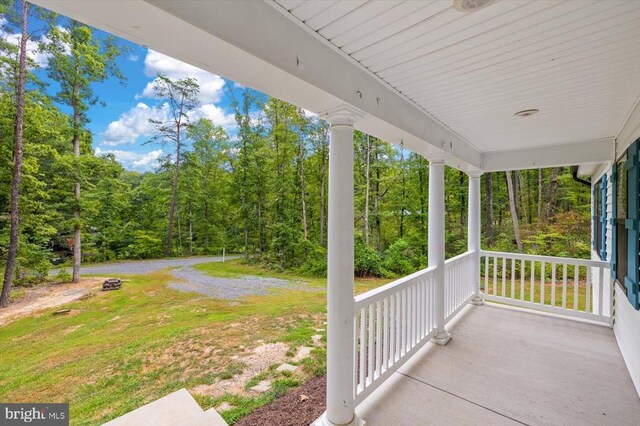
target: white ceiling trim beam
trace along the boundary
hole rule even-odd
[[[34,3],[112,33],[203,69],[212,72],[314,112],[326,110],[345,104],[353,106],[365,112],[365,117],[354,126],[362,131],[392,143],[403,142],[405,147],[426,157],[445,150],[448,164],[466,171],[481,167],[481,153],[473,145],[431,116],[427,112],[318,35],[278,5],[270,1],[240,1],[224,0],[213,2],[193,0],[174,1],[166,0],[132,0],[113,2],[98,0],[35,0]]]
[[[605,138],[594,140],[546,147],[506,151],[485,152],[483,156],[482,171],[487,172],[555,167],[573,165],[596,164],[612,161],[614,154],[614,138]]]
[[[616,160],[620,157],[634,141],[640,138],[640,99],[639,99],[625,121],[616,139]]]

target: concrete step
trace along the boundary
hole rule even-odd
[[[204,412],[210,421],[209,425],[214,426],[229,426],[226,422],[221,416],[215,409],[216,408],[210,408]]]
[[[204,411],[193,398],[186,389],[181,389],[128,413],[105,424],[104,426],[183,426],[229,426],[214,409]]]

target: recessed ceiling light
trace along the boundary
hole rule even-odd
[[[493,0],[454,0],[453,3],[454,8],[462,12],[473,12],[479,10],[488,6],[495,2]]]
[[[526,109],[528,110],[524,110],[516,112],[514,115],[518,117],[525,117],[533,115],[538,113],[540,111],[537,109]]]

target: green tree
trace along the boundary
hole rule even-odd
[[[8,253],[3,282],[3,286],[0,298],[0,307],[5,307],[9,304],[15,264],[18,252],[19,236],[19,193],[21,184],[23,153],[23,140],[24,118],[25,96],[26,70],[27,62],[26,57],[28,9],[28,4],[23,0],[22,5],[21,33],[16,98],[16,105],[14,139],[14,160],[12,181],[11,185],[10,230],[10,237]]]
[[[201,241],[203,253],[211,253],[213,247],[224,248],[226,241],[225,229],[227,222],[225,213],[229,202],[228,195],[229,180],[227,167],[229,154],[229,138],[225,130],[221,126],[216,126],[208,119],[201,119],[189,128],[189,138],[193,141],[192,145],[193,149],[185,155],[185,182],[190,190],[184,192],[188,198],[189,224],[195,219],[195,236]],[[191,232],[189,242],[193,243],[194,236]]]
[[[163,120],[149,119],[154,124],[159,134],[151,140],[160,142],[164,146],[170,144],[174,146],[169,155],[173,162],[173,175],[172,190],[169,208],[166,242],[166,256],[173,256],[172,243],[174,233],[173,229],[174,225],[180,174],[180,166],[187,137],[187,131],[191,123],[189,114],[199,105],[198,95],[199,87],[197,80],[190,78],[175,80],[163,75],[157,75],[154,84],[154,92],[157,98],[168,101],[168,117]]]
[[[83,129],[88,120],[87,112],[90,106],[95,105],[99,100],[93,90],[93,84],[101,82],[112,76],[124,81],[124,77],[117,66],[116,61],[122,50],[113,37],[101,38],[95,36],[91,28],[76,21],[52,16],[49,20],[50,24],[48,50],[50,54],[48,76],[60,86],[54,100],[71,108],[72,137],[73,155],[75,159],[73,171],[75,181],[73,199],[73,281],[77,282],[80,278],[82,224],[81,219],[81,154],[90,148],[89,140],[82,141]]]

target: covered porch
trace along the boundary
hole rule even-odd
[[[636,424],[640,414],[640,315],[621,287],[613,283],[610,258],[576,259],[483,251],[481,246],[480,177],[485,172],[578,165],[586,176],[599,177],[640,134],[640,5],[634,1],[458,1],[409,2],[269,0],[253,1],[142,0],[119,2],[117,9],[105,1],[35,0],[38,4],[315,112],[330,123],[330,160],[329,169],[327,407],[317,425],[510,424]],[[408,149],[429,159],[428,268],[354,298],[353,130],[357,129]],[[469,175],[468,251],[451,259],[445,259],[444,165],[457,168]],[[531,312],[504,308],[508,304]]]
[[[526,424],[533,425],[634,425],[640,415],[640,404],[611,328],[578,322],[488,303],[484,306],[467,306],[446,328],[456,337],[445,347],[428,343],[381,386],[360,404],[356,411],[370,425],[410,424],[431,425],[458,425],[471,424],[504,425]]]

